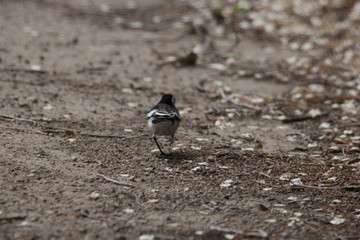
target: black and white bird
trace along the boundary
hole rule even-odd
[[[171,136],[170,143],[171,145],[174,141],[174,136],[179,126],[181,120],[180,115],[178,111],[175,106],[175,98],[170,94],[166,94],[162,96],[162,97],[158,104],[157,104],[149,111],[147,115],[148,119],[148,126],[150,130],[151,136],[154,140],[162,155],[166,155],[162,150],[157,140],[157,136]]]

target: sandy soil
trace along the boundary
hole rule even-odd
[[[202,79],[211,88],[219,81],[237,93],[285,101],[288,94],[299,82],[284,82],[236,76],[202,66],[188,67],[177,67],[170,64],[159,67],[161,55],[184,55],[199,41],[198,37],[173,28],[154,31],[123,28],[122,21],[145,21],[160,13],[170,20],[180,19],[182,11],[187,11],[187,7],[180,7],[174,14],[172,1],[145,1],[134,14],[122,13],[122,19],[93,12],[82,12],[83,9],[98,9],[102,1],[16,1],[0,0],[0,94],[0,113],[34,121],[0,118],[0,239],[235,239],[259,238],[276,239],[360,239],[360,197],[358,188],[342,188],[341,186],[359,186],[358,152],[338,153],[355,161],[351,164],[339,163],[333,158],[336,153],[329,154],[327,140],[318,141],[318,146],[307,150],[320,124],[334,116],[287,124],[277,120],[266,119],[263,114],[226,103],[220,98],[199,90],[196,83]],[[146,111],[158,102],[163,93],[173,93],[183,117],[171,157],[159,157],[155,145],[147,136]],[[277,43],[248,36],[234,50],[242,56],[241,62],[251,66],[259,56],[275,63],[298,53]],[[291,180],[300,178],[305,185],[340,186],[321,189],[291,186]],[[132,186],[115,184],[102,178],[98,174],[127,183]],[[106,1],[110,5],[122,9],[127,7],[126,2]],[[342,224],[330,224],[335,219],[346,219]],[[297,141],[288,141],[289,136],[299,137]],[[356,136],[359,127],[350,127]],[[269,46],[274,50],[262,54]],[[234,108],[235,116],[227,117]],[[225,127],[229,120],[233,127]],[[124,136],[126,138],[112,137],[108,135]],[[19,71],[31,68],[35,71]],[[225,41],[222,46],[232,45]]]

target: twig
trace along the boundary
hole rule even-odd
[[[71,8],[69,9],[79,14],[86,15],[102,16],[106,17],[110,17],[125,16],[133,13],[137,10],[132,8],[116,9],[111,12],[104,12],[96,10],[89,9]]]
[[[303,188],[320,189],[340,189],[343,187],[337,186],[327,187],[315,186],[300,184],[293,184],[291,185],[292,187]]]
[[[338,235],[337,238],[338,239],[350,240],[353,239],[357,240],[360,239],[360,235],[348,236],[342,236]]]
[[[80,135],[85,136],[91,137],[104,138],[118,138],[122,139],[127,138],[126,136],[118,135],[108,135],[104,134],[88,133],[80,133]]]
[[[203,43],[200,48],[198,52],[197,51],[198,57],[198,58],[200,61],[203,57],[208,48],[212,45],[212,38],[208,33],[208,32],[203,30],[199,24],[194,21],[191,21],[192,25],[198,35],[203,38]]]
[[[246,108],[252,109],[257,111],[261,111],[262,109],[256,106],[244,103],[241,103],[230,98],[226,96],[223,89],[222,88],[218,88],[218,90],[224,100],[233,104],[239,106]]]
[[[157,64],[157,69],[159,69],[165,66],[166,65],[172,64],[177,67],[195,66],[198,58],[198,55],[192,51],[190,53],[185,56],[181,57],[176,57],[173,59],[167,60]]]
[[[315,186],[300,184],[294,184],[290,186],[300,188],[321,189],[340,189],[351,190],[349,191],[353,190],[357,190],[360,189],[360,186],[335,186],[327,187]]]
[[[118,138],[126,140],[128,139],[139,138],[147,136],[147,135],[143,134],[145,135],[130,136],[116,135],[97,134],[95,133],[80,133],[80,135],[85,136],[101,138]]]
[[[101,40],[101,43],[104,44],[129,44],[129,41],[125,40],[117,39],[105,39]]]
[[[233,233],[246,236],[249,237],[256,237],[267,238],[268,236],[267,232],[263,231],[265,230],[257,229],[251,229],[243,231],[241,230],[227,228],[223,228],[218,226],[211,225],[210,228],[212,230],[221,231],[219,232],[224,232]]]
[[[9,79],[0,79],[1,82],[8,82],[18,84],[25,84],[35,86],[43,86],[46,84],[44,83],[34,82],[21,80]]]
[[[360,122],[354,122],[345,124],[339,126],[340,128],[353,127],[359,127],[360,126]]]
[[[234,36],[235,36],[235,40],[232,46],[230,46],[229,50],[226,52],[232,52],[236,49],[239,44],[240,44],[241,40],[237,32],[236,34],[234,30],[233,32]]]
[[[93,72],[96,71],[103,71],[107,69],[106,67],[88,67],[90,68],[84,67],[86,68],[83,68],[77,71],[77,73]]]
[[[177,239],[175,237],[166,235],[157,235],[159,234],[155,235],[155,239],[161,239],[170,240]]]
[[[123,182],[113,179],[110,178],[102,174],[97,174],[96,176],[100,177],[106,180],[119,185],[122,185],[130,187],[135,187],[137,186],[129,183]]]
[[[201,47],[199,52],[198,53],[198,57],[199,61],[201,61],[206,52],[211,45],[212,43],[212,37],[209,35],[208,34],[205,38],[204,42]]]
[[[205,204],[204,204],[201,206],[212,211],[213,210],[217,209],[209,206],[210,205]]]
[[[52,71],[44,70],[40,70],[27,68],[15,67],[0,67],[0,71],[7,72],[21,72],[34,73],[38,73],[42,74],[51,72]]]
[[[60,133],[64,133],[68,135],[76,135],[76,130],[63,128],[57,128],[53,129],[45,129],[37,132],[44,134],[54,133],[56,134]]]
[[[195,83],[195,88],[200,92],[206,92],[206,90],[203,86],[203,83],[206,81],[202,79],[203,80],[197,80],[193,83]]]
[[[346,162],[344,165],[348,165],[353,164],[359,162],[360,162],[360,158],[355,158],[353,159],[352,159]]]
[[[259,174],[264,176],[270,179],[271,179],[273,178],[269,175],[262,172],[259,173]]]
[[[286,134],[286,136],[290,136],[297,135],[303,137],[305,136],[305,134],[300,132],[294,132]]]
[[[255,237],[266,238],[268,237],[268,233],[261,229],[250,229],[245,231],[245,236],[250,237]]]
[[[54,129],[47,129],[36,131],[35,132],[39,134],[48,134],[50,133],[59,134],[63,133],[69,135],[74,135],[78,134],[78,135],[91,137],[104,138],[117,138],[125,140],[144,137],[148,136],[146,134],[133,136],[115,135],[100,134],[94,133],[82,133],[76,130],[72,129],[61,128],[58,128]],[[35,121],[31,119],[19,118],[3,114],[0,114],[0,118],[18,120],[16,121],[21,121],[30,122],[34,124],[32,125],[36,125],[36,121]],[[25,128],[20,130],[25,131]]]
[[[211,228],[209,229],[218,231],[222,232],[226,232],[233,233],[241,235],[243,235],[244,232],[241,230],[227,228],[223,228],[218,226],[216,226],[213,225],[209,227]]]
[[[205,6],[207,1],[201,2],[204,4],[198,4],[198,2],[194,1],[188,1],[189,6],[195,9],[196,10],[205,18],[206,22],[208,22],[210,27],[212,27],[216,26],[216,22],[215,22],[214,18],[213,18],[208,6]]]
[[[155,32],[160,31],[162,30],[171,28],[173,25],[173,21],[165,21],[163,22],[162,22],[154,24],[144,24],[143,26],[139,27],[134,27],[130,24],[128,24],[124,25],[124,28],[133,29],[140,29],[146,31],[151,31]]]
[[[325,113],[315,116],[303,116],[290,118],[284,119],[281,121],[284,123],[288,123],[297,122],[301,121],[312,120],[325,116],[329,115],[329,113]]]
[[[19,220],[23,220],[28,216],[23,216],[19,215],[21,216],[14,216],[4,217],[0,217],[0,221],[8,221]]]
[[[78,135],[91,137],[104,138],[117,138],[125,140],[131,139],[144,137],[148,135],[143,134],[143,135],[130,136],[118,135],[96,134],[98,133],[82,133],[76,130],[72,129],[60,128],[56,128],[58,129],[47,129],[39,131],[37,132],[43,134],[53,133],[55,134],[64,133],[68,135],[74,135],[78,134]]]
[[[36,125],[36,122],[35,121],[30,119],[20,118],[8,115],[2,114],[0,114],[0,117],[6,119],[11,119],[19,121],[31,122],[33,125]]]
[[[47,135],[47,133],[37,130],[33,130],[31,127],[31,129],[27,128],[26,129],[24,128],[20,128],[4,127],[0,126],[0,129],[10,130],[15,131],[27,133],[27,132],[40,134],[45,135]]]

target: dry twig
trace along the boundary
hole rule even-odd
[[[126,24],[125,23],[124,28],[135,29],[140,29],[146,31],[151,31],[155,32],[171,28],[173,25],[174,24],[173,21],[164,21],[159,23],[153,24],[143,24],[143,26],[139,27],[134,27],[130,24]]]
[[[342,236],[338,235],[336,238],[336,239],[345,240],[349,240],[353,239],[356,240],[360,239],[360,235],[348,236]]]
[[[21,216],[14,216],[4,217],[0,217],[0,221],[8,221],[19,220],[23,220],[28,216],[23,216],[19,215]]]
[[[201,79],[203,80],[197,80],[193,83],[195,83],[195,88],[200,92],[206,92],[206,90],[203,85],[205,81],[206,80]]]
[[[345,124],[339,126],[340,128],[355,127],[360,127],[360,122],[354,122]]]
[[[0,114],[0,117],[6,119],[11,119],[19,121],[30,122],[34,125],[36,125],[36,122],[35,121],[30,119],[20,118],[8,115],[2,114]]]
[[[329,113],[325,113],[315,116],[302,116],[290,118],[284,119],[281,121],[284,123],[289,123],[303,121],[310,120],[314,120],[319,118],[325,116],[329,115]]]
[[[330,189],[328,190],[342,189],[352,191],[356,191],[360,189],[360,186],[334,186],[328,187],[324,186],[324,187],[319,186],[315,186],[300,184],[293,184],[292,187],[301,188],[319,189],[323,189],[325,190]]]
[[[257,111],[261,111],[262,109],[256,106],[250,104],[242,103],[239,102],[226,96],[224,90],[222,88],[218,88],[219,93],[220,93],[222,98],[226,101],[235,105],[250,109]]]
[[[143,138],[147,136],[146,134],[140,135],[130,136],[118,135],[96,134],[98,133],[82,133],[77,130],[72,129],[60,128],[56,128],[52,129],[48,129],[38,130],[32,131],[36,133],[45,135],[50,134],[63,134],[75,136],[76,135],[91,137],[102,138],[116,138],[126,140],[137,138]],[[27,119],[14,117],[8,115],[0,114],[0,118],[11,119],[19,121],[31,122],[35,126],[37,122],[31,119]],[[8,129],[20,131],[27,131],[27,129],[10,128],[6,128]]]
[[[218,231],[223,232],[234,233],[236,234],[243,235],[244,231],[235,229],[225,228],[217,226],[212,225],[212,226],[209,227],[211,228],[209,229]]]
[[[218,226],[211,226],[210,229],[222,232],[233,233],[246,236],[249,237],[254,237],[267,238],[268,236],[267,232],[263,231],[265,230],[257,229],[251,229],[243,231],[241,230],[227,228],[223,228]]]
[[[348,165],[353,164],[359,162],[360,162],[360,158],[355,158],[353,159],[352,159],[346,162],[344,165]]]
[[[76,135],[92,137],[101,138],[117,138],[125,140],[131,139],[138,138],[146,137],[148,135],[139,135],[133,136],[115,135],[100,134],[94,133],[82,133],[76,130],[72,129],[60,128],[56,128],[58,129],[46,129],[38,132],[42,134],[48,134],[50,133],[59,134],[63,133],[69,135]]]
[[[83,15],[90,15],[107,17],[111,17],[126,16],[130,14],[132,14],[137,10],[133,8],[115,9],[113,11],[107,12],[101,11],[94,9],[76,8],[69,7],[69,10],[73,11],[75,13]]]
[[[108,69],[105,67],[87,67],[77,70],[77,73],[81,73],[90,72],[103,71]]]
[[[100,177],[110,182],[120,185],[122,185],[130,187],[135,187],[137,186],[129,183],[123,182],[113,179],[110,178],[102,174],[97,174],[96,176]]]
[[[262,172],[259,173],[259,174],[264,176],[270,179],[271,179],[273,178],[269,175]]]
[[[52,71],[45,70],[41,70],[25,68],[17,67],[0,67],[0,71],[5,72],[21,72],[34,73],[38,73],[43,74],[51,72]]]
[[[128,136],[116,135],[97,134],[95,133],[80,133],[80,135],[85,136],[101,138],[119,138],[124,140],[136,138],[139,138],[147,136],[147,135]]]

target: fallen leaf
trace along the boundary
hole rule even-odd
[[[135,212],[134,211],[133,209],[126,208],[128,209],[124,209],[123,211],[128,214]]]
[[[226,71],[227,69],[228,68],[224,65],[220,63],[213,63],[208,65],[209,67],[210,68],[216,70],[222,71]]]
[[[330,222],[331,224],[338,225],[343,223],[347,220],[345,218],[339,217],[337,216],[333,218]]]
[[[222,184],[221,182],[220,187],[227,188],[225,187],[230,187],[232,185],[233,181],[232,179],[227,179],[229,180],[225,180]]]
[[[144,234],[140,236],[138,240],[155,240],[155,235],[149,234]]]
[[[98,199],[100,195],[100,193],[94,192],[93,191],[90,195],[90,198],[94,200]]]
[[[190,169],[193,171],[197,171],[201,169],[201,167],[199,166],[195,166],[197,167]]]

